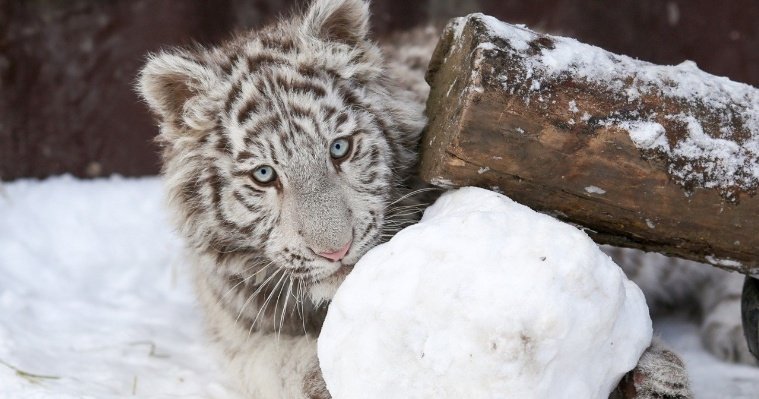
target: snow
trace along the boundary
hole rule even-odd
[[[709,255],[705,257],[708,262],[715,265],[719,265],[728,267],[739,268],[744,266],[741,262],[731,259],[718,258],[713,255]]]
[[[517,73],[508,69],[496,79],[512,94],[515,89],[509,83],[530,88],[524,94],[524,100],[528,105],[533,97],[545,102],[551,95],[550,89],[542,92],[543,87],[554,87],[561,79],[583,80],[609,89],[611,94],[628,103],[628,108],[635,109],[644,96],[653,95],[667,98],[670,103],[682,105],[680,113],[665,114],[666,108],[646,114],[636,111],[625,114],[602,115],[601,125],[626,129],[636,146],[666,159],[669,172],[675,182],[709,188],[716,188],[725,193],[737,188],[749,191],[759,188],[759,88],[702,72],[692,60],[671,66],[662,66],[620,55],[566,37],[541,35],[525,28],[504,23],[492,17],[474,13],[466,18],[477,18],[485,23],[491,36],[507,41],[511,49],[485,42],[480,45],[480,49],[501,49],[520,59],[525,69],[519,77],[505,75]],[[679,143],[670,147],[664,121],[674,126],[683,126],[684,138],[669,137],[669,141]],[[583,112],[583,121],[587,121],[594,110],[584,110],[572,99],[567,105],[571,113]],[[533,55],[537,39],[551,44],[540,47],[538,53]],[[702,123],[713,125],[708,134]],[[690,168],[680,167],[684,163],[697,166]],[[457,27],[465,24],[462,18]]]
[[[687,128],[689,133],[687,137],[672,148],[667,140],[665,128],[657,122],[637,121],[626,121],[618,124],[628,131],[632,140],[638,148],[659,150],[669,154],[674,158],[687,159],[695,159],[706,157],[714,162],[702,163],[702,173],[708,176],[722,176],[719,180],[705,179],[700,179],[700,185],[709,188],[717,188],[723,185],[732,186],[739,186],[745,182],[744,169],[747,160],[758,162],[756,156],[759,152],[748,144],[743,146],[731,140],[711,137],[705,133],[700,122],[690,115],[679,114],[666,117],[667,119],[676,120],[683,123]],[[677,168],[670,168],[670,173],[681,180],[687,180],[693,171],[687,165]],[[749,165],[755,170],[751,172],[753,176],[759,176],[759,162],[755,165]]]
[[[436,186],[447,188],[454,187],[454,183],[450,180],[446,178],[442,177],[434,177],[431,179],[431,183]]]
[[[136,179],[115,178],[81,181],[66,176],[40,181],[25,180],[0,184],[0,399],[167,398],[240,399],[231,388],[213,354],[207,350],[191,288],[180,257],[177,239],[167,224],[159,180],[154,178]],[[679,317],[655,320],[655,330],[686,359],[696,397],[700,399],[754,399],[759,388],[759,368],[724,363],[709,355],[701,346],[696,325]],[[53,379],[22,376],[9,366],[15,367],[24,372],[58,378]]]
[[[448,192],[426,211],[420,223],[403,230],[388,242],[373,249],[361,259],[339,289],[332,303],[318,341],[319,360],[327,386],[334,398],[393,398],[397,397],[476,398],[518,397],[523,398],[607,398],[625,373],[633,368],[651,341],[652,326],[643,294],[584,232],[544,214],[540,214],[497,193],[473,187]]]
[[[160,182],[156,179],[121,179],[78,181],[68,176],[39,182],[27,180],[4,185],[0,199],[0,398],[120,398],[124,397],[159,398],[170,396],[190,398],[234,398],[217,371],[213,356],[207,348],[187,275],[179,257],[181,247],[165,219]]]
[[[584,188],[584,190],[588,193],[602,195],[606,193],[607,192],[603,189],[599,187],[591,185]]]
[[[625,121],[618,124],[620,126],[629,131],[630,138],[638,148],[645,149],[661,149],[665,151],[671,151],[665,135],[666,132],[664,127],[660,124],[656,122],[640,121]]]
[[[577,107],[576,102],[575,100],[570,100],[568,104],[568,108],[570,112],[575,113],[579,112],[579,108]]]

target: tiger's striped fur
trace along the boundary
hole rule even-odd
[[[200,302],[204,307],[210,334],[224,353],[231,372],[240,381],[247,396],[254,398],[328,398],[316,357],[315,341],[325,314],[325,305],[352,266],[365,252],[417,218],[422,207],[414,189],[420,187],[413,172],[419,136],[424,125],[423,103],[427,93],[424,71],[437,35],[427,30],[404,36],[400,45],[385,47],[386,61],[382,49],[368,39],[368,6],[363,0],[318,0],[303,14],[254,32],[237,36],[219,47],[174,50],[153,55],[140,74],[139,90],[160,122],[159,142],[163,149],[163,173],[177,227],[186,240]],[[681,367],[657,353],[664,353],[657,346],[645,359],[658,370],[671,369],[677,382],[687,381]],[[330,157],[330,145],[340,138],[350,139],[351,149],[345,159]],[[253,176],[263,164],[271,167],[278,177],[263,185]],[[338,250],[348,241],[349,249],[345,257],[335,262],[318,254]],[[665,393],[660,397],[687,397],[687,385]]]
[[[161,132],[158,139],[163,148],[163,173],[178,228],[188,244],[200,300],[205,308],[211,335],[223,350],[230,366],[251,398],[321,397],[323,388],[315,354],[315,339],[324,317],[326,299],[330,298],[350,268],[365,252],[416,218],[420,210],[414,196],[402,197],[418,185],[412,172],[416,159],[416,146],[425,123],[422,100],[426,96],[422,61],[416,74],[396,74],[396,68],[409,68],[406,64],[385,64],[379,47],[368,39],[368,5],[360,0],[316,1],[305,14],[235,38],[219,47],[172,50],[152,56],[140,75],[139,90],[159,119]],[[352,141],[349,157],[338,162],[330,156],[330,144],[340,137]],[[271,166],[278,176],[269,184],[258,183],[253,174],[261,164]],[[350,241],[348,254],[338,262],[317,255],[337,249]],[[428,38],[425,42],[429,54],[434,41]]]
[[[666,257],[655,253],[647,253],[637,250],[606,246],[602,247],[625,272],[643,291],[652,312],[662,314],[674,309],[686,309],[701,321],[701,341],[712,354],[725,361],[749,364],[756,364],[743,335],[740,312],[743,275],[687,260]]]

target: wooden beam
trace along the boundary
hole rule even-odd
[[[660,252],[751,274],[759,274],[759,197],[757,193],[759,134],[759,90],[704,73],[690,63],[665,68],[621,56],[568,39],[535,33],[522,27],[500,23],[489,17],[476,14],[450,22],[433,56],[427,78],[432,88],[427,105],[429,123],[421,145],[421,175],[427,182],[446,187],[475,185],[499,191],[526,205],[582,227],[596,242]]]

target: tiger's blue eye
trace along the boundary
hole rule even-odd
[[[258,182],[264,184],[272,182],[276,177],[276,173],[272,167],[267,165],[264,165],[259,167],[254,170],[253,175],[254,179]]]
[[[345,138],[339,138],[334,140],[330,146],[330,154],[333,159],[339,159],[343,158],[348,155],[351,146],[349,140]]]

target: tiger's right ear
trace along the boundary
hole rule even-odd
[[[213,121],[213,103],[209,97],[210,90],[218,83],[218,78],[212,69],[205,67],[190,54],[177,52],[173,53],[162,52],[150,56],[147,63],[140,72],[137,87],[139,94],[146,101],[153,112],[158,115],[162,122],[170,124],[177,128],[187,127],[198,130],[208,128]]]
[[[369,30],[369,20],[370,14],[368,1],[362,0],[313,0],[304,17],[304,29],[308,34],[322,39],[345,43],[354,46],[361,42],[366,41]]]

